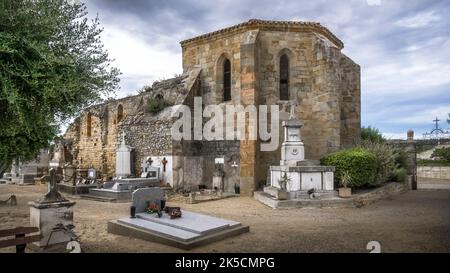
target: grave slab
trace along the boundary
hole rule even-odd
[[[124,218],[108,222],[108,232],[110,233],[132,237],[169,245],[184,249],[189,249],[233,236],[241,234],[249,231],[249,227],[245,226],[238,222],[201,214],[182,210],[182,218],[171,219],[165,212],[160,219],[155,214],[141,213],[137,213],[135,218]]]

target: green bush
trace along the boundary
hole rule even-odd
[[[404,149],[400,149],[396,155],[396,157],[395,161],[398,166],[398,167],[407,169],[409,164],[408,154]]]
[[[377,186],[381,185],[389,181],[394,175],[395,170],[398,168],[397,162],[399,154],[399,150],[392,146],[386,143],[374,142],[365,140],[360,143],[360,147],[368,151],[376,156],[377,162],[376,179],[372,185]]]
[[[370,126],[366,127],[362,126],[364,127],[361,127],[361,139],[363,140],[367,140],[373,142],[383,142],[384,140],[383,136],[382,135],[378,129]]]
[[[448,148],[439,148],[434,150],[431,156],[433,158],[438,158],[445,161],[450,162],[450,147],[446,147]]]
[[[164,99],[157,97],[155,98],[150,98],[147,100],[147,104],[146,111],[150,113],[155,114],[163,110],[166,105]]]
[[[355,188],[367,186],[373,186],[376,181],[377,159],[375,155],[365,149],[359,148],[352,148],[354,149],[344,150],[324,156],[321,160],[322,165],[336,166],[335,181],[338,185],[341,185],[341,180],[344,173],[347,173],[350,177],[349,181],[350,181],[349,187]]]
[[[406,169],[403,168],[399,168],[395,170],[394,173],[392,180],[396,182],[405,182],[407,177],[407,174]]]

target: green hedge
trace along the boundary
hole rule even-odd
[[[396,182],[406,182],[407,178],[407,173],[405,169],[403,168],[399,168],[394,171],[394,172],[392,180]]]
[[[352,148],[354,149],[344,150],[324,156],[321,160],[321,165],[336,166],[335,181],[339,186],[343,171],[347,171],[351,179],[349,187],[355,188],[376,185],[377,167],[377,159],[375,155],[365,149],[359,148]]]

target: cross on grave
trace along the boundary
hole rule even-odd
[[[55,169],[51,168],[49,171],[50,178],[48,184],[48,191],[46,195],[41,199],[38,201],[41,203],[52,203],[57,202],[68,201],[58,192],[57,187],[57,175]]]
[[[152,165],[153,161],[154,162],[151,158],[152,157],[149,157],[146,162],[147,163],[150,165]]]
[[[168,162],[165,157],[164,157],[162,161],[161,162],[163,165],[163,172],[166,172],[166,165]]]

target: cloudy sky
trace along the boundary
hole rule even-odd
[[[417,137],[433,128],[432,121],[436,116],[442,120],[441,127],[450,130],[449,125],[444,122],[450,109],[450,1],[388,0],[310,1],[311,0],[275,1],[257,0],[215,1],[207,0],[203,1],[111,0],[85,0],[91,17],[98,13],[104,32],[102,38],[117,67],[122,70],[121,89],[117,94],[118,98],[135,93],[139,88],[156,80],[170,78],[182,72],[181,63],[181,48],[178,41],[252,19],[316,21],[327,27],[343,41],[345,45],[343,52],[361,65],[362,75],[362,125],[371,125],[378,128],[389,137],[404,137],[407,129],[414,129]]]

